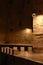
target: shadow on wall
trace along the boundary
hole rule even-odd
[[[0,44],[3,44],[4,42],[5,37],[5,33],[0,32]]]

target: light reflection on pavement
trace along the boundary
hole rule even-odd
[[[33,53],[23,52],[19,52],[19,54],[14,56],[20,57],[26,59],[28,59],[29,61],[29,59],[33,61],[38,62],[43,64],[43,53]]]

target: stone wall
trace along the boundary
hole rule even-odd
[[[0,32],[0,44],[3,44],[4,43],[5,35],[4,33]]]
[[[21,30],[16,32],[10,33],[8,39],[9,37],[9,42],[12,43],[17,44],[15,43],[20,44],[31,44],[32,36],[32,31],[29,33],[27,33],[25,29]]]

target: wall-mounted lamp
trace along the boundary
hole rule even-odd
[[[36,13],[34,13],[33,12],[32,17],[35,17],[36,15]]]

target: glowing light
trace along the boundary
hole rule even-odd
[[[37,20],[36,20],[38,25],[43,25],[43,15],[39,15],[41,16],[37,16]]]
[[[42,34],[43,32],[43,15],[38,15],[34,17],[33,20],[33,30],[34,34]]]
[[[31,33],[32,32],[31,29],[26,28],[25,31],[27,33]]]

